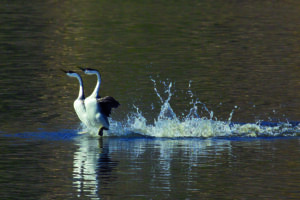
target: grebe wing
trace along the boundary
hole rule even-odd
[[[102,112],[107,116],[109,116],[111,114],[111,110],[112,108],[116,108],[121,104],[112,97],[110,96],[106,96],[102,98],[98,98],[97,100],[98,104],[101,108]]]

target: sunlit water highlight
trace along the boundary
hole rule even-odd
[[[300,136],[300,123],[296,122],[285,122],[275,123],[259,121],[255,123],[237,123],[231,121],[235,110],[239,106],[235,106],[232,111],[228,115],[228,121],[221,121],[214,117],[214,112],[209,110],[204,103],[200,101],[195,96],[191,90],[191,80],[189,83],[189,89],[187,94],[191,99],[190,103],[191,107],[188,114],[181,113],[181,115],[177,115],[173,110],[170,101],[175,92],[172,92],[173,83],[171,82],[159,81],[164,87],[164,91],[167,95],[167,99],[163,99],[162,96],[158,90],[156,80],[152,79],[154,86],[154,90],[161,103],[160,112],[152,124],[147,121],[138,107],[134,106],[136,111],[129,114],[126,122],[119,122],[114,120],[110,120],[110,130],[106,132],[106,136],[132,136],[161,137],[168,137],[172,138],[185,137],[198,137],[202,138],[219,137],[260,137],[283,136]],[[83,133],[88,132],[93,136],[97,136],[97,128],[87,128],[82,126],[79,131]],[[209,118],[203,117],[199,113],[199,107],[203,111],[209,113]]]

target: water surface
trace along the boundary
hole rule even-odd
[[[299,172],[300,70],[300,45],[300,2],[295,0],[281,1],[169,1],[160,2],[150,1],[58,1],[54,0],[38,1],[12,1],[4,0],[0,9],[0,152],[0,197],[6,199],[222,199],[299,199],[300,176]],[[111,130],[103,139],[77,133],[84,130],[75,114],[72,104],[78,93],[78,82],[62,73],[60,69],[79,71],[76,66],[95,68],[102,72],[101,96],[114,96],[122,105],[112,113]],[[82,75],[87,95],[95,85],[96,77]]]

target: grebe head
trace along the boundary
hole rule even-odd
[[[87,68],[79,68],[86,74],[90,74],[88,75],[95,74],[99,74],[100,75],[99,71],[95,69]]]
[[[79,77],[79,74],[75,73],[77,72],[70,71],[66,71],[62,69],[63,72],[67,74],[66,75],[70,76],[71,77]]]

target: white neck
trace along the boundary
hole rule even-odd
[[[83,83],[81,78],[79,75],[75,77],[79,80],[80,87],[79,88],[79,94],[77,99],[84,99],[85,98],[84,93]]]
[[[97,98],[98,97],[98,93],[100,88],[101,81],[101,77],[99,72],[94,73],[97,75],[97,83],[95,88],[92,94],[90,95],[93,97]]]

